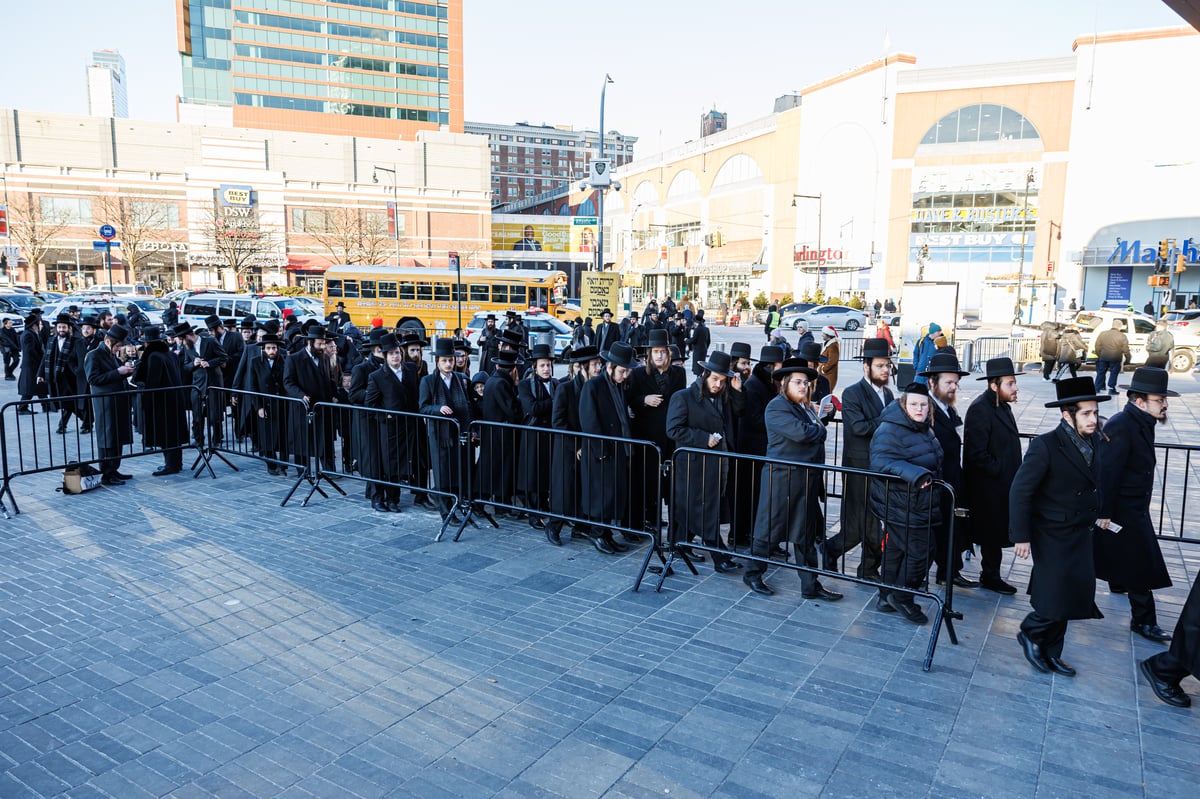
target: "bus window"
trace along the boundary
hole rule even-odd
[[[466,287],[461,284],[456,283],[451,286],[451,290],[452,300],[456,302],[461,300],[463,301],[467,301],[467,296]]]
[[[547,290],[543,287],[531,287],[530,306],[536,306],[544,309],[548,308],[547,301]]]
[[[358,280],[345,280],[343,284],[344,298],[358,298],[359,296]]]
[[[490,302],[490,292],[488,284],[472,284],[469,286],[470,302]]]
[[[525,305],[527,297],[525,285],[509,285],[509,300],[512,305]]]
[[[397,299],[397,283],[394,281],[378,281],[378,297],[381,299]]]
[[[372,280],[363,280],[361,283],[361,298],[372,299],[376,298],[376,282]]]
[[[508,288],[507,284],[501,284],[497,283],[492,285],[492,302],[505,304],[509,303]]]
[[[433,286],[435,301],[446,302],[450,301],[450,284],[436,283]]]
[[[399,283],[399,299],[404,300],[410,300],[415,299],[415,288],[413,283],[408,281],[403,281]]]
[[[417,299],[427,301],[432,299],[432,284],[425,282],[420,282],[416,284],[416,291]]]
[[[340,298],[343,296],[342,291],[342,281],[339,279],[328,279],[326,283],[327,296],[333,298]]]

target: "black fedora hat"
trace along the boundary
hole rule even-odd
[[[176,337],[180,337],[192,333],[193,329],[189,323],[185,322],[180,322],[169,329],[169,335]]]
[[[66,324],[72,327],[75,323],[75,319],[67,313],[59,313],[55,319],[55,324]]]
[[[811,381],[815,381],[818,376],[818,372],[809,366],[808,361],[802,358],[790,358],[782,361],[780,368],[773,370],[771,376],[773,380],[778,380],[794,373],[802,373],[808,376]]]
[[[681,362],[685,360],[678,346],[674,344],[669,345],[670,358],[672,362],[678,361]]]
[[[732,359],[730,353],[718,350],[710,353],[708,360],[700,365],[702,369],[729,377],[734,377],[737,373],[731,370]]]
[[[783,348],[776,345],[772,345],[768,344],[763,346],[760,350],[760,354],[758,361],[764,363],[781,363],[784,359],[784,353]]]
[[[1154,367],[1139,367],[1135,371],[1129,384],[1118,387],[1129,392],[1170,397],[1179,397],[1179,393],[1167,387],[1169,376],[1165,369]]]
[[[525,363],[515,351],[505,351],[497,354],[492,360],[494,367],[509,369],[522,365]]]
[[[257,319],[252,315],[245,315],[238,325],[238,330],[254,330],[257,326]]]
[[[962,370],[957,356],[951,353],[935,353],[931,358],[927,366],[925,371],[920,372],[918,376],[927,377],[932,377],[936,375],[946,373],[955,374],[961,377],[969,374],[969,372]]]
[[[574,363],[584,363],[599,358],[600,354],[597,347],[593,345],[588,345],[579,348],[572,351],[569,362]]]
[[[662,329],[654,329],[649,332],[646,348],[651,348],[658,347],[665,348],[670,346],[669,336],[666,330]]]
[[[213,314],[214,315],[209,315],[204,318],[204,325],[209,329],[213,329],[223,324],[217,315]]]
[[[1062,407],[1088,401],[1104,402],[1112,399],[1108,394],[1096,394],[1093,378],[1077,377],[1059,381],[1055,386],[1057,398],[1053,401],[1045,403],[1045,407],[1049,408]]]
[[[120,342],[125,341],[129,334],[128,329],[120,325],[114,325],[106,331],[105,336]]]
[[[864,340],[862,350],[859,359],[866,361],[878,358],[887,359],[891,358],[890,347],[886,339],[880,338],[871,338]]]
[[[81,317],[79,321],[80,326],[89,326],[93,328],[99,328],[99,319],[94,315],[89,314]]]
[[[613,311],[609,308],[605,308],[601,313],[601,317],[606,316],[614,316]]]
[[[464,354],[468,355],[472,354],[475,350],[467,340],[459,338],[452,339],[456,354]]]
[[[609,349],[602,353],[600,357],[609,363],[628,368],[634,368],[637,364],[633,347],[626,342],[622,342],[618,341],[613,343]]]
[[[454,340],[449,338],[437,338],[434,342],[432,354],[434,358],[449,357],[456,357],[457,353],[455,346]]]
[[[260,347],[269,344],[274,344],[282,348],[285,344],[284,340],[276,334],[266,333],[258,343]]]
[[[534,345],[530,350],[529,355],[529,361],[543,360],[548,359],[553,361],[554,355],[551,345],[542,343]]]
[[[385,333],[378,341],[383,353],[387,353],[393,350],[400,349],[403,345],[401,341],[392,333]]]
[[[752,359],[752,350],[750,344],[743,342],[734,342],[731,346],[729,352],[731,358],[735,360],[741,358]]]
[[[430,342],[419,333],[414,330],[408,329],[402,335],[399,340],[400,345],[404,347],[415,346],[419,346],[424,347],[428,346]]]
[[[163,341],[163,329],[161,326],[154,325],[142,328],[142,340],[147,343],[152,342],[159,342]]]
[[[522,346],[526,343],[520,333],[514,330],[506,329],[499,335],[500,343],[509,345],[514,347],[518,347]]]
[[[1000,357],[987,360],[985,367],[985,374],[977,379],[978,380],[985,380],[1008,376],[1019,376],[1020,372],[1016,368],[1011,358],[1007,357]]]
[[[824,363],[828,362],[828,358],[821,354],[821,345],[813,341],[807,341],[798,349],[797,356],[806,360],[812,363]]]
[[[324,340],[328,338],[328,335],[325,327],[318,324],[310,326],[305,335],[305,339],[316,340]]]

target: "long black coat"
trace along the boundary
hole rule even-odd
[[[898,401],[894,401],[883,410],[879,426],[872,438],[870,467],[871,471],[897,476],[904,482],[872,479],[870,489],[872,512],[885,523],[885,529],[903,528],[919,530],[937,526],[941,520],[940,508],[934,494],[935,486],[921,487],[927,480],[940,480],[943,454],[941,447],[930,428],[929,421],[919,424],[908,418]],[[901,542],[901,538],[889,536],[889,544]]]
[[[666,391],[660,390],[655,375],[648,373],[644,367],[635,369],[630,375],[628,393],[630,405],[633,410],[632,431],[633,437],[654,442],[661,450],[664,458],[669,459],[675,447],[675,442],[667,433],[667,419],[670,402],[672,395],[687,388],[687,372],[681,367],[672,365],[668,367]],[[663,393],[663,402],[656,407],[646,406],[645,401],[646,396]]]
[[[952,487],[960,504],[963,496],[963,470],[961,462],[962,442],[958,429],[964,424],[954,408],[949,408],[950,414],[945,413],[931,397],[931,408],[933,412],[933,431],[943,451],[942,472],[942,479]]]
[[[598,351],[602,353],[607,351],[614,342],[621,340],[621,331],[618,323],[608,322],[609,323],[602,322],[595,328],[596,344]]]
[[[181,446],[189,441],[189,433],[186,412],[192,403],[184,383],[178,357],[169,350],[165,341],[151,341],[146,344],[133,376],[134,382],[146,389],[158,389],[139,396],[140,414],[139,418],[143,446],[147,448],[168,448]]]
[[[48,388],[44,385],[39,386],[37,382],[42,363],[44,351],[43,341],[39,333],[27,327],[21,334],[20,343],[21,356],[20,361],[21,370],[18,382],[18,390],[21,397],[30,397],[34,396],[43,397],[47,396]]]
[[[560,382],[554,394],[551,423],[556,433],[552,447],[552,462],[550,489],[550,510],[560,515],[578,517],[581,512],[580,497],[579,460],[576,453],[581,449],[581,438],[565,434],[581,431],[579,410],[580,394],[585,383],[584,375],[581,371],[575,377]]]
[[[421,378],[419,386],[419,412],[432,417],[444,418],[440,411],[443,406],[452,408],[457,425],[442,421],[427,421],[427,433],[434,487],[444,491],[457,491],[460,487],[460,470],[466,468],[460,434],[467,432],[473,418],[469,379],[464,374],[454,373],[448,390],[440,374],[435,372]]]
[[[1119,533],[1097,531],[1094,536],[1096,576],[1132,591],[1147,591],[1172,585],[1159,545],[1150,512],[1156,466],[1154,446],[1155,419],[1131,403],[1120,412],[1113,415],[1104,426],[1105,442],[1098,518],[1111,518],[1123,527]]]
[[[209,387],[225,387],[223,369],[228,358],[227,354],[211,336],[199,336],[193,345],[183,347],[183,362],[184,376],[201,394],[205,394]],[[197,357],[210,363],[207,368],[194,365]]]
[[[1200,579],[1196,579],[1193,583],[1175,628],[1169,651],[1194,677],[1200,678]]]
[[[410,446],[415,440],[415,418],[393,414],[373,413],[369,416],[374,425],[375,437],[379,439],[380,471],[370,476],[394,482],[412,475]],[[370,408],[416,414],[417,408],[412,399],[410,390],[391,368],[386,365],[370,374],[365,397],[365,405]]]
[[[261,359],[261,347],[256,343],[244,344],[240,351],[232,381],[225,384],[238,391],[250,391],[250,372],[251,364]],[[250,430],[254,428],[252,421],[255,410],[252,402],[239,399],[236,413],[240,430]]]
[[[624,387],[620,385],[616,386],[620,404],[614,401],[611,382],[606,372],[585,382],[580,392],[579,421],[582,432],[603,437],[582,439],[580,466],[584,515],[589,519],[602,524],[624,519],[627,511],[627,493],[630,450],[628,444],[613,439],[628,439],[631,434],[630,419],[631,415]]]
[[[297,404],[289,413],[288,450],[297,455],[304,456],[309,454],[309,429],[307,414],[317,402],[331,402],[334,398],[334,386],[331,378],[324,366],[315,365],[306,348],[285,357],[282,383],[287,395],[297,399],[309,398],[309,405],[302,410]],[[318,430],[323,440],[332,438],[332,431]],[[322,454],[326,452],[322,445],[318,450]]]
[[[963,474],[966,499],[959,498],[959,504],[970,509],[970,532],[973,543],[983,546],[1011,547],[1009,536],[1009,488],[1021,463],[1021,444],[1016,423],[1009,404],[1001,402],[998,407],[996,393],[989,388],[971,403],[965,417],[963,441]]]
[[[65,397],[85,393],[86,379],[84,367],[84,358],[86,354],[86,345],[80,336],[73,334],[66,338],[65,349],[60,350],[58,335],[52,337],[48,346],[45,350],[39,372],[51,398]],[[81,403],[77,401],[51,403],[51,407],[60,410],[67,405],[69,410],[76,411]]]
[[[843,447],[841,465],[846,467],[867,468],[870,463],[871,441],[880,423],[882,413],[886,404],[890,404],[894,398],[890,389],[884,387],[885,404],[869,382],[865,378],[846,388],[842,395]]]
[[[765,411],[765,424],[768,440],[765,456],[779,462],[763,465],[754,532],[755,539],[777,543],[783,539],[797,545],[804,541],[804,531],[818,527],[820,520],[820,502],[824,497],[823,469],[791,467],[790,463],[825,464],[827,428],[816,419],[815,415],[780,394],[769,402]]]
[[[700,365],[707,360],[711,342],[711,334],[706,324],[702,322],[697,322],[692,331],[689,343],[692,351],[693,373],[698,375],[703,371]]]
[[[234,380],[245,346],[245,342],[239,331],[231,329],[225,331],[224,336],[217,342],[227,357],[222,367],[223,385],[229,387],[234,386]]]
[[[672,502],[674,510],[671,515],[675,536],[690,538],[695,535],[710,539],[721,523],[723,510],[727,509],[725,495],[730,459],[688,453],[673,458]],[[695,381],[690,387],[672,396],[667,414],[667,432],[677,446],[698,449],[713,453],[730,451],[735,438],[733,404],[733,395],[741,393],[728,390],[713,401],[703,395],[703,381]],[[720,434],[723,438],[713,447],[708,447],[711,434]],[[682,515],[682,524],[675,524]]]
[[[248,398],[256,418],[256,428],[259,438],[260,451],[268,455],[277,454],[286,458],[289,450],[286,444],[286,438],[292,424],[291,418],[293,414],[303,416],[304,412],[297,403],[286,401],[287,393],[284,386],[285,357],[281,352],[272,363],[261,355],[248,364],[247,371],[249,376],[248,390],[258,395]],[[281,397],[278,401],[269,397]],[[265,416],[259,412],[265,409]]]
[[[532,373],[518,382],[517,391],[524,427],[521,436],[519,471],[517,485],[532,507],[542,508],[548,501],[550,483],[553,436],[543,431],[551,427],[554,394],[558,385],[552,380],[545,385]]]
[[[777,394],[770,376],[771,364],[755,364],[752,376],[742,384],[745,400],[745,411],[738,421],[736,448],[738,453],[762,456],[766,454],[768,446],[768,436],[765,421],[765,413],[768,405]]]
[[[1030,543],[1033,562],[1028,590],[1032,605],[1039,615],[1052,620],[1102,618],[1094,602],[1096,577],[1093,558],[1087,556],[1093,549],[1093,526],[1100,513],[1099,484],[1105,450],[1097,445],[1090,467],[1060,422],[1056,429],[1032,439],[1008,493],[1010,536],[1012,543]]]
[[[380,450],[378,437],[371,419],[371,415],[360,411],[351,413],[350,445],[353,456],[357,461],[360,475],[375,475],[379,467]],[[356,365],[351,371],[351,376],[347,393],[350,406],[365,406],[368,381],[371,373],[384,366],[384,360],[372,354]]]
[[[480,453],[478,468],[480,497],[492,496],[505,501],[512,495],[515,482],[514,467],[519,457],[517,431],[511,428],[484,426],[481,432]],[[509,372],[505,370],[499,370],[487,380],[480,404],[481,420],[520,426],[522,419],[521,409],[516,387]]]
[[[91,390],[94,413],[93,432],[98,449],[119,450],[133,441],[130,408],[129,386],[125,376],[118,372],[120,365],[111,350],[103,345],[88,353],[85,359],[85,370]]]

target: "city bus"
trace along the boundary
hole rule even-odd
[[[333,312],[340,301],[355,325],[367,331],[373,318],[381,318],[385,326],[423,327],[427,335],[449,336],[457,326],[466,325],[476,313],[539,308],[552,315],[565,299],[568,277],[563,271],[481,268],[461,269],[461,287],[457,282],[460,273],[453,270],[423,267],[356,266],[332,266],[325,273],[324,303],[326,314]]]

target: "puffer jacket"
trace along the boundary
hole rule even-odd
[[[940,503],[935,495],[936,487],[920,488],[926,481],[940,479],[943,451],[931,428],[931,418],[919,425],[909,418],[896,399],[882,411],[879,426],[872,437],[870,451],[870,471],[897,476],[900,480],[871,480],[871,508],[873,513],[884,522],[885,527],[924,528],[941,522]]]

